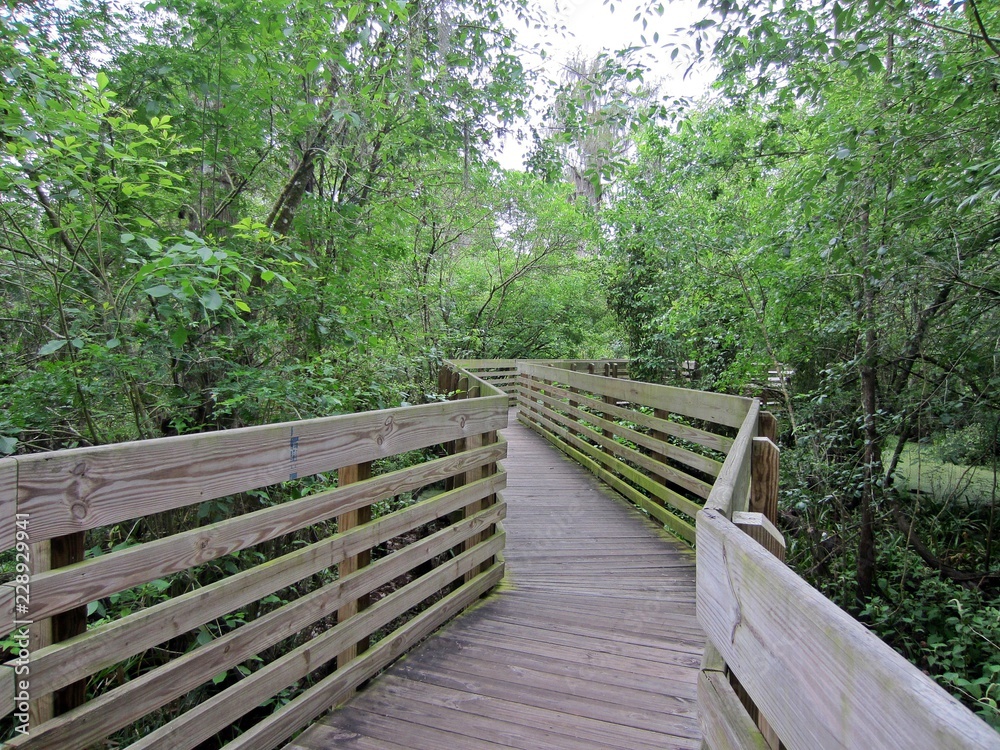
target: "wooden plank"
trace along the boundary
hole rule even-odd
[[[673,508],[693,518],[701,508],[697,503],[658,483],[653,479],[619,460],[614,455],[630,460],[651,471],[659,469],[663,470],[660,476],[675,479],[675,474],[681,474],[662,466],[649,457],[640,454],[606,439],[601,435],[582,427],[577,428],[581,434],[587,431],[587,437],[603,445],[611,453],[601,451],[569,431],[571,425],[576,425],[569,419],[540,405],[533,410],[542,423],[580,451],[589,455],[595,460],[603,464],[614,474],[626,479]]]
[[[820,594],[733,525],[717,511],[705,510],[698,516],[697,616],[705,631],[777,733],[789,747],[817,748],[904,747],[914,750],[945,748],[1000,749],[1000,735],[860,624]]]
[[[372,521],[371,503],[337,516],[338,534]],[[338,470],[338,486],[343,487],[370,479],[372,475],[372,462],[365,463],[344,467]],[[368,565],[371,561],[371,552],[370,547],[346,558],[338,564],[338,578],[343,578]],[[355,615],[368,606],[369,598],[367,593],[356,600],[350,601],[338,610],[337,618],[338,624]],[[368,648],[368,640],[366,636],[359,643],[352,644],[337,656],[337,666],[342,666],[353,659],[360,652]]]
[[[537,423],[524,418],[523,423],[535,430],[546,439],[604,482],[659,521],[673,533],[692,544],[696,537],[695,527],[670,513],[611,473],[603,469],[597,462],[592,460]]]
[[[111,524],[361,462],[382,458],[465,436],[505,427],[507,419],[507,396],[497,396],[460,403],[444,402],[288,423],[30,455],[18,458],[18,511],[30,514],[33,541]]]
[[[30,544],[29,565],[31,579],[30,590],[30,602],[28,612],[28,619],[31,623],[28,627],[30,650],[33,655],[52,643],[52,620],[38,613],[38,597],[34,584],[38,577],[51,568],[51,541],[45,540]],[[54,695],[46,690],[36,689],[32,689],[29,713],[29,724],[32,729],[51,719],[54,714]],[[28,593],[26,586],[21,592]]]
[[[779,477],[779,449],[768,437],[754,437],[752,447],[751,472],[751,491],[749,511],[762,513],[772,524],[777,523],[778,489]]]
[[[4,666],[0,666],[0,717],[6,717],[15,711],[17,702],[16,700],[17,692],[17,676],[13,667]]]
[[[439,534],[433,543],[411,545],[420,555],[403,550],[366,568],[296,600],[85,704],[75,711],[35,727],[30,736],[18,737],[9,743],[9,747],[61,750],[71,744],[85,747],[198,686],[220,672],[234,666],[336,610],[346,600],[398,576],[411,564],[415,565],[455,543],[458,532]],[[234,701],[230,690],[219,693],[230,699],[229,709],[238,711],[237,718],[284,687],[334,658],[346,645],[378,629],[495,552],[493,547],[504,544],[502,537],[451,560],[382,599],[367,610],[321,634],[237,683],[234,688],[250,691],[264,683],[271,691],[258,700],[244,697]],[[171,750],[183,746],[210,723],[200,712],[195,726],[190,726],[185,714],[142,740],[135,747],[147,747],[169,733]],[[460,533],[476,533],[483,524],[470,521]],[[504,506],[495,506],[486,513],[502,513]],[[223,712],[217,709],[211,721],[221,720]],[[214,725],[208,736],[230,722]],[[282,675],[277,682],[269,680],[276,672]],[[289,674],[296,675],[288,682],[280,682]],[[204,736],[183,747],[195,746]]]
[[[724,454],[730,449],[734,439],[705,430],[678,423],[662,418],[652,415],[633,409],[604,403],[600,400],[582,394],[580,389],[571,387],[567,389],[546,383],[547,390],[553,394],[577,402],[578,406],[602,411],[646,428],[712,449]],[[717,474],[718,471],[706,471],[706,473]],[[669,414],[664,410],[660,409],[660,414]],[[526,383],[542,381],[523,381]]]
[[[620,401],[626,401],[664,410],[694,418],[732,427],[739,427],[746,416],[752,399],[654,384],[608,378],[565,370],[555,372],[552,368],[529,364],[521,364],[520,372],[543,379],[550,379],[606,396],[611,396]]]
[[[187,750],[196,746],[236,720],[279,691],[296,682],[335,656],[337,650],[363,632],[371,632],[387,624],[451,581],[477,566],[492,553],[489,543],[447,563],[380,600],[355,618],[338,625],[268,664],[229,688],[219,693],[130,746],[138,750],[161,748],[165,750]],[[495,542],[502,547],[502,538]],[[358,665],[368,660],[360,659]],[[360,670],[351,673],[356,676]]]
[[[52,570],[57,570],[83,561],[85,556],[86,532],[77,532],[50,540],[50,561]],[[87,632],[87,604],[81,605],[53,616],[51,620],[51,644],[59,644]],[[61,715],[85,703],[87,680],[80,679],[61,688],[53,694],[53,715]]]
[[[732,519],[735,525],[751,538],[766,549],[780,561],[785,561],[786,546],[783,536],[764,514],[753,512],[735,512]]]
[[[62,570],[38,575],[32,580],[32,598],[36,605],[35,617],[40,618],[188,568],[326,520],[338,514],[440,481],[472,466],[495,462],[503,456],[504,444],[434,460],[382,475],[367,481],[319,493],[85,561]]]
[[[760,409],[759,400],[754,399],[749,412],[725,461],[722,470],[716,480],[705,507],[718,511],[728,518],[735,512],[746,510],[749,503],[749,490],[751,475],[752,439],[756,437],[757,419]]]
[[[0,551],[5,551],[15,546],[15,515],[17,511],[17,460],[11,457],[0,459]]]
[[[550,407],[564,411],[576,420],[582,419],[614,434],[661,455],[672,459],[711,476],[717,476],[722,469],[722,462],[667,442],[668,433],[654,428],[654,435],[643,433],[579,408],[580,402],[591,408],[606,409],[610,406],[590,398],[577,396],[570,391],[552,386],[545,386],[547,392],[568,400],[568,404],[550,396],[543,396],[542,400]],[[634,416],[643,417],[648,415],[615,406],[615,415],[630,422],[635,422]],[[665,425],[677,424],[663,417],[656,417]],[[658,410],[661,415],[667,415],[664,411]],[[620,416],[623,411],[629,416]]]
[[[68,643],[48,648],[32,654],[32,686],[42,692],[47,692],[111,666],[122,660],[159,644],[166,638],[181,634],[338,563],[347,555],[376,546],[435,519],[465,507],[473,499],[494,493],[506,480],[502,473],[480,483],[435,496],[372,522],[294,551],[222,580],[194,590],[94,629]]]
[[[701,672],[698,682],[698,701],[700,726],[707,746],[714,750],[770,750],[763,736],[754,723],[730,685],[726,676],[719,672]]]
[[[0,636],[6,636],[15,630],[15,584],[9,583],[0,585]]]
[[[474,602],[498,583],[503,575],[503,563],[496,563],[491,568],[432,606],[389,637],[380,642],[362,659],[350,665],[343,673],[339,671],[328,677],[225,746],[226,750],[270,750],[308,722],[330,707],[342,701],[353,687],[367,679],[393,661],[410,647]]]
[[[601,427],[601,433],[597,433],[592,429],[585,427],[579,429],[578,434],[583,435],[602,446],[606,452],[637,464],[660,477],[684,488],[706,499],[711,492],[711,484],[662,462],[651,456],[647,456],[614,440],[615,434],[631,440],[627,433],[633,433],[638,437],[641,444],[660,443],[655,447],[668,455],[674,447],[622,427],[613,422],[580,411],[567,417],[554,409],[571,412],[569,405],[543,395],[541,399],[549,408],[539,409],[539,411],[571,429],[582,419]]]

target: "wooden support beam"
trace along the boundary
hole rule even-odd
[[[338,470],[338,486],[344,486],[371,479],[371,461],[345,467]],[[338,534],[371,521],[372,515],[371,505],[366,505],[337,517]],[[369,565],[371,561],[371,550],[364,550],[340,563],[338,569],[338,578],[342,579],[354,572]],[[370,596],[366,594],[338,609],[338,624],[354,616],[368,607]],[[366,637],[342,651],[337,658],[337,669],[342,668],[360,653],[366,651],[370,640]]]
[[[762,410],[758,416],[758,434],[763,437],[770,439],[772,442],[777,443],[777,419],[772,413]]]
[[[85,556],[85,531],[53,538],[50,542],[50,555],[51,569],[58,569],[83,561]],[[82,605],[51,617],[51,644],[60,643],[87,632],[87,605]],[[53,716],[59,716],[83,704],[86,699],[87,679],[81,679],[53,693]]]
[[[778,489],[779,475],[779,450],[771,439],[764,437],[754,437],[752,445],[751,468],[751,493],[749,507],[750,512],[762,513],[772,524],[776,524],[777,520]]]

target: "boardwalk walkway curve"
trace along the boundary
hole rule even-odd
[[[507,460],[506,578],[500,589],[409,654],[348,703],[303,733],[288,750],[361,749],[519,748],[523,750],[589,748],[648,750],[697,747],[696,685],[704,639],[695,617],[694,552],[663,532],[645,516],[511,416]]]

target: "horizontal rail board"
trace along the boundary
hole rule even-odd
[[[556,385],[523,377],[521,381],[521,388],[528,387],[534,392],[541,388],[551,395],[577,403],[577,408],[561,401],[545,400],[550,404],[557,403],[568,413],[589,421],[626,439],[711,476],[717,476],[722,469],[722,462],[659,439],[599,416],[593,412],[598,411],[624,419],[635,424],[643,424],[634,417],[646,415],[615,405],[612,411],[612,405],[591,397],[569,391]],[[651,429],[680,436],[671,429],[662,427],[668,425],[674,428],[685,426],[651,416],[649,421],[661,423]],[[697,430],[715,438],[723,437],[703,430]],[[723,438],[730,446],[733,440]],[[593,411],[584,411],[581,407],[586,407]],[[685,431],[676,429],[679,434]]]
[[[46,647],[32,655],[32,686],[42,694],[69,684],[203,624],[341,562],[345,558],[375,546],[437,518],[465,507],[471,502],[494,494],[504,487],[506,476],[502,473],[473,484],[463,486],[305,547],[219,581],[183,594],[90,631],[69,641]]]
[[[280,624],[289,611],[303,611],[298,622],[311,622],[337,610],[345,598],[340,591],[344,579],[295,601],[120,687],[35,728],[30,735],[15,738],[7,746],[37,750],[63,750],[68,746],[81,747],[96,741],[193,689],[220,671],[249,658],[259,651],[296,633],[293,623]],[[451,560],[378,601],[369,608],[276,660],[233,687],[245,686],[256,675],[267,676],[280,666],[291,665],[296,675],[289,684],[334,658],[347,646],[380,628],[443,587],[490,557],[492,546],[483,544]],[[351,575],[350,581],[372,576],[375,565]],[[259,703],[238,701],[241,716]]]
[[[738,428],[742,425],[752,400],[741,397],[613,378],[609,378],[537,365],[521,364],[521,373],[544,380],[548,379],[562,382],[566,385],[613,397],[619,400],[668,411],[717,424]]]
[[[551,384],[554,393],[559,392],[583,406],[600,410],[606,414],[630,421],[635,424],[679,438],[725,454],[729,451],[733,443],[733,439],[716,433],[654,416],[640,411],[608,403],[589,396],[582,392],[573,392]],[[522,376],[522,380],[526,380],[530,376]]]
[[[522,403],[522,405],[539,415],[547,426],[557,429],[559,436],[581,451],[600,463],[604,464],[611,472],[635,484],[658,499],[693,519],[701,509],[700,505],[686,498],[616,458],[591,445],[578,436],[573,432],[583,429],[575,422],[544,407],[533,408],[529,405]],[[612,448],[619,456],[626,457],[629,450],[607,439],[600,438],[599,442]],[[600,437],[591,431],[590,437],[596,440]]]
[[[706,744],[713,750],[771,750],[765,739],[743,706],[729,682],[729,678],[722,672],[704,671],[699,674],[697,698],[699,710],[699,720]]]
[[[501,395],[294,422],[17,457],[18,511],[30,515],[32,542],[111,524],[301,477],[503,428],[507,421],[507,396]]]
[[[347,645],[387,624],[456,578],[477,567],[495,554],[503,545],[503,537],[498,535],[491,540],[399,589],[369,608],[286,654],[131,745],[136,750],[159,748],[163,750],[190,750],[242,716],[271,696],[293,684],[336,656]],[[502,513],[495,512],[490,517],[498,521]],[[480,522],[488,516],[479,516]]]
[[[341,670],[326,678],[226,745],[224,750],[271,750],[304,725],[332,706],[337,705],[349,696],[355,687],[369,679],[407,650],[478,599],[495,586],[503,578],[504,568],[503,562],[497,562],[484,572],[435,604]]]
[[[1000,736],[857,621],[820,594],[718,512],[708,509],[699,514],[697,548],[697,617],[709,637],[775,731],[790,748],[905,748],[916,750],[947,748],[1000,749]]]
[[[521,422],[535,431],[572,459],[589,470],[600,479],[661,523],[673,533],[688,542],[694,543],[696,536],[695,527],[658,505],[583,453],[575,449],[562,439],[564,430],[557,428],[553,431],[549,425],[543,425],[537,414],[522,412],[519,418]]]
[[[673,457],[683,450],[664,442],[622,426],[614,422],[570,405],[538,391],[549,387],[541,384],[537,384],[533,387],[524,389],[531,394],[528,398],[538,398],[545,404],[569,415],[586,421],[614,435],[646,447],[655,452]],[[580,428],[596,435],[593,439],[603,445],[610,443],[629,452],[622,455],[662,477],[675,483],[704,498],[708,498],[712,485],[706,482],[644,454],[622,445],[591,428],[582,426]],[[722,463],[713,461],[715,473],[721,470]]]
[[[745,421],[741,427],[733,446],[724,463],[723,468],[716,480],[705,506],[723,513],[728,519],[735,512],[748,510],[751,474],[752,445],[758,431],[758,417],[760,413],[760,401],[754,399]]]
[[[503,458],[506,447],[503,442],[381,475],[365,481],[321,492],[292,501],[256,511],[38,575],[33,578],[31,617],[37,620],[148,581],[198,565],[332,518],[337,515],[447,478],[475,466],[487,465]]]

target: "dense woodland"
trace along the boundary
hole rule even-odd
[[[389,1],[166,0],[149,4],[45,1],[0,8],[0,452],[23,453],[228,428],[434,400],[442,357],[630,357],[633,377],[768,398],[782,425],[781,519],[791,566],[1000,728],[1000,553],[997,473],[1000,411],[1000,3],[702,1],[705,20],[671,35],[649,33],[638,48],[578,57],[549,82],[517,30],[549,23],[535,4],[513,0]],[[649,56],[718,75],[712,90],[699,100],[677,99],[650,69]],[[519,131],[531,148],[524,171],[502,170],[495,159],[502,136]],[[613,5],[643,29],[671,15],[669,5]],[[780,383],[767,383],[768,370],[792,373]]]

